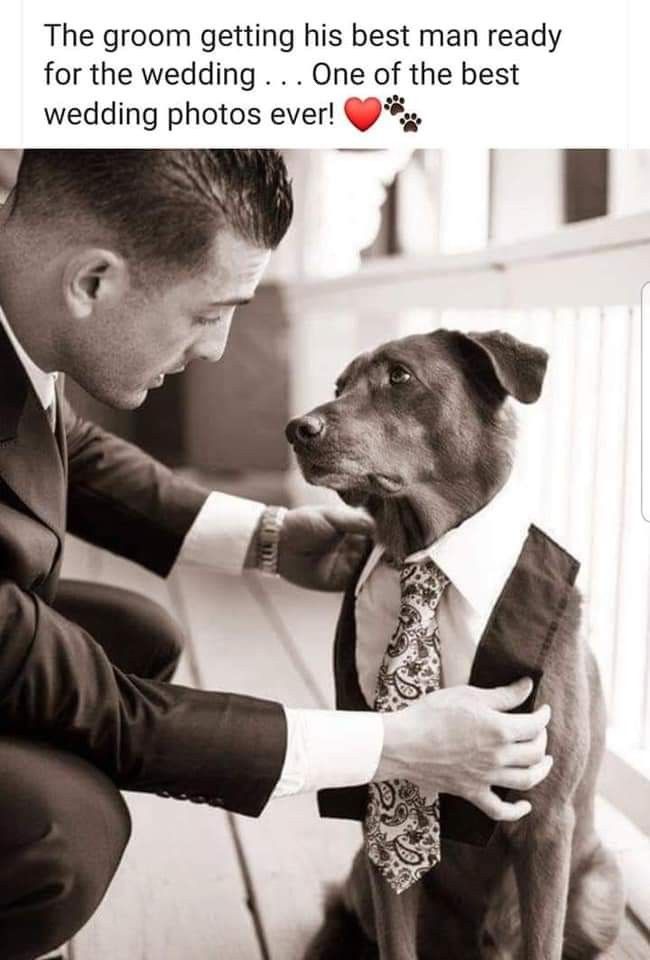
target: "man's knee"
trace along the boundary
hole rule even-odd
[[[109,856],[104,856],[96,863],[93,848],[82,850],[78,842],[54,820],[47,835],[22,852],[34,870],[32,884],[25,888],[20,895],[0,904],[0,930],[4,934],[1,938],[8,946],[7,960],[29,960],[38,955],[56,948],[70,939],[88,922],[103,899],[130,837],[130,821],[126,808],[119,824],[119,835],[114,835]]]
[[[117,868],[129,839],[131,827],[129,813],[119,792],[103,775],[79,759],[42,748],[2,741],[1,746],[14,779],[7,784],[12,797],[5,797],[2,807],[3,831],[0,846],[0,939],[4,960],[29,960],[59,946],[73,936],[90,918],[103,898]],[[23,808],[23,816],[15,821],[15,805],[20,802]],[[34,765],[40,762],[43,768],[40,776]],[[12,832],[11,821],[17,825]]]
[[[65,580],[60,583],[58,595],[54,603],[55,609],[84,628],[104,649],[110,660],[123,672],[149,679],[168,681],[174,673],[184,646],[182,629],[175,619],[160,605],[142,594],[114,586],[85,582]]]

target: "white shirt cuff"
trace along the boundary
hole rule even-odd
[[[208,566],[216,572],[227,574],[240,574],[254,533],[265,507],[262,503],[219,492],[211,492],[207,498],[186,536],[178,556],[179,562]]]
[[[383,747],[384,728],[381,718],[376,713],[360,711],[303,710],[285,709],[287,720],[287,751],[281,776],[272,795],[273,799],[299,793],[316,791],[321,789],[349,787],[365,784],[371,781],[376,772]]]

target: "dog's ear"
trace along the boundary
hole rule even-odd
[[[507,333],[499,331],[491,331],[483,333],[460,334],[468,347],[478,348],[485,362],[477,364],[476,377],[489,377],[492,381],[491,386],[523,403],[529,404],[539,399],[548,361],[548,354],[543,349],[520,341]]]

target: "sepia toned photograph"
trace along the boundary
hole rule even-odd
[[[14,960],[642,960],[650,957],[650,529],[642,514],[642,287],[650,278],[650,150],[402,150],[0,150],[0,959]]]

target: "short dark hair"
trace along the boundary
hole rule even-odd
[[[124,254],[143,263],[188,269],[202,265],[219,229],[227,226],[252,245],[274,250],[286,232],[293,214],[292,190],[283,157],[275,150],[118,150],[25,150],[13,195],[12,213],[28,218],[56,218],[61,212],[74,223],[74,215],[87,214],[112,231]]]

